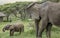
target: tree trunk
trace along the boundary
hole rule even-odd
[[[9,20],[9,16],[7,16],[7,23]]]

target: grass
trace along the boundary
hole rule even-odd
[[[32,21],[28,21],[24,20],[26,21],[16,20],[15,21],[9,22],[4,22],[0,23],[0,38],[36,38],[36,36],[34,35],[36,35],[34,30],[33,29],[29,29],[28,26],[29,22],[30,22]],[[21,34],[21,35],[17,32],[14,33],[14,36],[10,37],[9,35],[9,31],[3,32],[2,33],[2,28],[7,24],[8,24],[12,23],[10,24],[15,23],[23,23],[25,27],[24,29],[25,29],[24,33]],[[52,31],[51,35],[51,38],[60,38],[60,28],[53,26],[52,29],[51,33]],[[46,38],[46,33],[44,31],[42,37],[45,38]]]

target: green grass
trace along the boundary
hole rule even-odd
[[[9,22],[4,22],[0,23],[0,38],[36,38],[36,36],[34,35],[36,35],[34,30],[33,29],[29,29],[28,24],[30,23],[28,22],[32,22],[27,20],[28,21],[24,20],[26,21],[16,20],[15,21]],[[2,28],[7,24],[8,24],[12,23],[10,24],[17,23],[23,23],[25,27],[24,28],[25,30],[23,34],[23,31],[21,35],[20,36],[19,32],[15,32],[14,35],[15,36],[10,37],[9,35],[9,31],[3,32],[2,33]],[[52,31],[51,35],[51,38],[60,38],[60,28],[53,26],[52,29],[51,33]],[[44,31],[42,37],[45,38],[46,38],[46,33]]]

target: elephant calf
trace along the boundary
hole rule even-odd
[[[14,34],[14,32],[20,32],[21,35],[21,32],[24,32],[24,25],[22,24],[14,24],[10,25],[11,24],[7,25],[1,30],[4,32],[6,31],[4,30],[10,30],[10,36],[13,36]]]

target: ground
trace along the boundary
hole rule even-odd
[[[15,20],[16,21],[8,22],[4,22],[0,23],[0,38],[36,38],[36,36],[34,35],[36,35],[34,30],[28,28],[28,23],[32,21],[27,21]],[[10,37],[9,35],[9,31],[3,32],[2,33],[2,28],[7,24],[9,24],[10,22],[11,24],[14,23],[23,23],[25,27],[23,28],[25,29],[24,33],[21,34],[21,35],[17,32],[13,35],[15,36]],[[52,31],[51,36],[53,38],[60,38],[60,28],[55,26],[54,27],[53,25],[52,29],[51,33]],[[46,38],[46,34],[44,30],[43,35],[43,36],[41,37]]]

